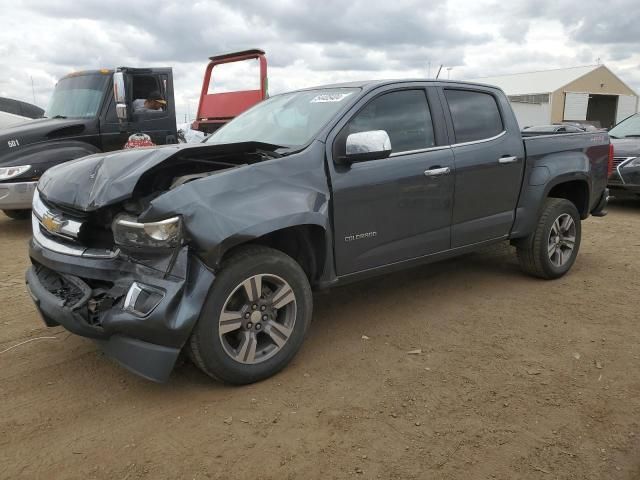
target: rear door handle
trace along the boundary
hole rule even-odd
[[[444,167],[440,168],[435,168],[429,169],[424,171],[424,175],[430,177],[439,176],[449,174],[451,170],[450,167]]]
[[[508,164],[513,163],[518,161],[518,157],[514,156],[506,156],[498,159],[499,164]]]

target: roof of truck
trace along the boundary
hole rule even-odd
[[[60,79],[65,78],[80,76],[93,75],[101,74],[106,75],[114,73],[114,69],[101,68],[103,69],[88,70],[71,72]]]
[[[487,84],[483,82],[478,82],[455,80],[449,80],[426,78],[410,78],[408,79],[389,79],[367,80],[347,82],[315,86],[299,89],[300,90],[311,90],[335,88],[371,88],[390,84],[403,83],[432,83],[458,85],[481,85],[496,88],[494,85]]]

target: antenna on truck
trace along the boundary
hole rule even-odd
[[[443,67],[443,65],[441,64],[438,70],[437,74],[435,78],[436,80],[438,79]]]

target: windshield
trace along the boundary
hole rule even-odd
[[[45,114],[48,117],[54,117],[58,116],[76,118],[91,118],[97,115],[109,79],[109,75],[99,74],[72,76],[63,78],[57,83]]]
[[[207,141],[211,143],[234,143],[250,141],[255,141],[292,148],[301,147],[308,144],[318,132],[358,89],[354,88],[337,88],[294,92],[276,96],[264,101],[242,114],[214,133]]]
[[[640,114],[636,114],[628,118],[620,123],[609,131],[610,136],[616,138],[624,138],[630,136],[636,137],[640,136]]]

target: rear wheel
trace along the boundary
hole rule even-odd
[[[518,258],[522,269],[527,273],[545,279],[551,279],[561,277],[569,271],[576,259],[580,245],[581,235],[581,221],[580,216],[574,204],[568,200],[559,198],[548,198],[545,202],[536,230],[527,238],[522,240],[517,246]]]
[[[8,217],[15,220],[24,220],[29,218],[31,213],[31,210],[25,209],[23,210],[3,210],[3,213]]]
[[[301,346],[312,316],[312,295],[308,280],[300,265],[282,252],[262,246],[244,248],[225,262],[213,285],[189,343],[190,355],[198,367],[212,377],[228,383],[245,384],[259,381],[276,373],[286,366]]]

